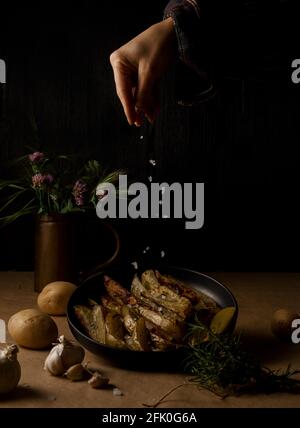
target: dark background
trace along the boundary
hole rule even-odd
[[[300,132],[299,87],[291,82],[291,62],[300,55],[293,46],[292,21],[280,15],[273,21],[263,14],[258,25],[241,32],[243,25],[234,22],[227,25],[233,30],[227,44],[221,28],[212,28],[216,45],[222,39],[222,49],[214,51],[215,64],[219,64],[217,97],[203,104],[191,108],[176,105],[174,70],[169,72],[162,84],[162,109],[153,129],[146,125],[139,129],[127,125],[115,92],[109,54],[151,24],[161,19],[166,0],[105,3],[90,1],[81,4],[69,2],[45,2],[38,6],[11,4],[7,12],[3,10],[0,17],[0,56],[7,62],[7,82],[0,129],[0,155],[1,175],[7,176],[6,166],[9,160],[28,152],[27,147],[39,144],[45,150],[63,153],[78,153],[85,157],[95,157],[111,168],[126,168],[135,179],[144,179],[150,172],[148,160],[153,148],[157,166],[151,173],[155,180],[205,182],[205,225],[200,231],[184,231],[182,225],[169,221],[129,221],[116,224],[128,246],[128,251],[154,244],[166,251],[170,261],[205,270],[298,270],[299,220],[299,138]],[[25,219],[0,231],[0,269],[33,269],[33,219]],[[236,63],[244,65],[237,70]]]

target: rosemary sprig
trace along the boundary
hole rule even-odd
[[[204,333],[207,339],[196,345],[188,345],[186,348],[186,357],[184,361],[185,371],[193,376],[190,381],[197,384],[201,387],[209,390],[222,397],[224,397],[244,392],[259,392],[270,393],[282,391],[291,392],[300,392],[300,380],[292,377],[300,373],[298,370],[292,370],[289,365],[286,370],[272,370],[263,366],[254,357],[244,350],[240,340],[240,336],[227,334],[215,334],[204,325],[196,318],[194,323],[190,325],[189,335],[200,335]]]

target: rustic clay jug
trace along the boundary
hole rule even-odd
[[[82,276],[86,276],[107,268],[115,262],[119,254],[120,246],[120,239],[118,234],[114,227],[109,224],[99,220],[91,218],[87,215],[67,214],[44,215],[37,216],[36,221],[35,250],[35,291],[39,292],[49,283],[55,281],[70,281],[76,284],[81,280]]]
[[[59,280],[74,282],[76,281],[76,244],[75,219],[72,215],[62,214],[55,214],[53,215],[42,215],[37,217],[36,222],[35,245],[35,291],[41,291],[48,283]]]

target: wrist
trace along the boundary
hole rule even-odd
[[[175,40],[176,35],[175,30],[175,25],[174,21],[172,17],[167,17],[167,18],[162,21],[161,20],[161,24],[165,29],[166,31],[170,36],[172,38]]]

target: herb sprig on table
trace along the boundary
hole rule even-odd
[[[290,366],[283,370],[272,370],[263,366],[251,355],[245,351],[241,342],[240,336],[228,334],[216,334],[205,326],[199,320],[195,319],[194,323],[190,325],[189,335],[201,334],[205,333],[207,339],[196,345],[189,345],[186,349],[186,357],[184,361],[185,371],[193,376],[190,381],[223,397],[244,392],[257,392],[270,393],[282,391],[289,392],[300,392],[300,379],[295,379],[293,376],[300,373],[298,370],[292,370]]]
[[[270,393],[281,392],[300,393],[300,380],[292,377],[300,373],[300,370],[292,370],[290,365],[284,370],[272,370],[264,366],[259,362],[243,348],[240,335],[236,335],[225,333],[216,333],[200,322],[196,317],[193,323],[189,325],[189,331],[186,339],[195,338],[200,339],[198,344],[189,345],[185,347],[185,359],[183,360],[185,372],[192,376],[183,383],[176,386],[164,394],[159,400],[154,403],[142,403],[147,407],[157,407],[168,397],[178,389],[185,386],[197,385],[201,388],[206,389],[223,398],[225,398],[230,395],[237,395],[243,393]],[[191,344],[195,341],[190,340]]]

